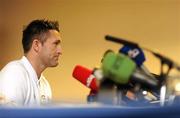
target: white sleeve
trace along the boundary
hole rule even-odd
[[[1,71],[0,86],[1,103],[2,104],[12,105],[10,104],[15,105],[23,105],[24,101],[25,91],[26,90],[25,86],[26,86],[24,82],[22,81],[24,81],[23,77],[24,79],[24,74],[22,68],[19,67],[15,65],[16,66],[10,66],[6,68]]]

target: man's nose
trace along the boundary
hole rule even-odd
[[[61,46],[58,46],[57,49],[57,53],[61,55],[62,54],[62,50]]]

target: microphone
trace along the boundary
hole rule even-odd
[[[145,60],[145,56],[141,48],[132,46],[124,45],[120,50],[119,48],[119,53],[122,53],[129,56],[137,65],[139,67],[141,67],[146,59]]]
[[[163,64],[164,63],[168,65],[168,66],[176,68],[179,72],[180,70],[180,66],[176,63],[172,61],[172,60],[167,57],[163,56],[162,55],[158,53],[152,52],[152,54],[161,60]]]
[[[79,81],[84,85],[89,88],[90,88],[93,93],[96,93],[98,90],[99,89],[96,81],[97,79],[96,80],[94,73],[93,75],[93,71],[82,66],[78,65],[76,66],[74,67],[76,68],[74,68],[72,76],[77,80]]]
[[[107,41],[110,41],[118,43],[125,45],[131,46],[134,47],[139,47],[137,43],[131,42],[121,38],[113,37],[115,36],[106,35],[105,38]]]
[[[101,68],[103,72],[104,77],[112,80],[117,84],[126,84],[130,81],[133,81],[141,83],[143,85],[153,88],[158,86],[158,81],[147,74],[143,71],[142,70],[142,69],[138,67],[137,68],[135,63],[132,59],[125,55],[121,53],[116,54],[113,52],[108,51],[104,56],[103,61],[102,59],[102,64]]]
[[[127,45],[123,46],[120,50],[119,48],[119,53],[122,53],[129,56],[136,64],[141,70],[142,71],[148,75],[152,77],[151,78],[157,79],[150,73],[150,72],[143,64],[145,61],[146,60],[145,55],[143,51],[140,47],[135,47],[131,46],[133,47]]]

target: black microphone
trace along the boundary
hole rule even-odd
[[[125,45],[131,46],[134,47],[139,47],[138,44],[130,41],[126,41],[125,39],[115,37],[108,35],[106,35],[105,38],[106,40],[118,43]]]
[[[180,66],[167,57],[163,56],[160,54],[153,52],[152,52],[154,56],[155,56],[161,60],[162,62],[163,63],[164,63],[171,67],[176,68],[179,72],[180,70]]]

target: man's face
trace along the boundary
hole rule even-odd
[[[58,61],[59,57],[62,53],[61,47],[60,45],[61,41],[60,34],[58,31],[54,30],[49,30],[49,34],[47,34],[47,38],[45,42],[42,44],[39,54],[41,56],[39,56],[43,64],[47,67],[54,67],[58,65]]]

